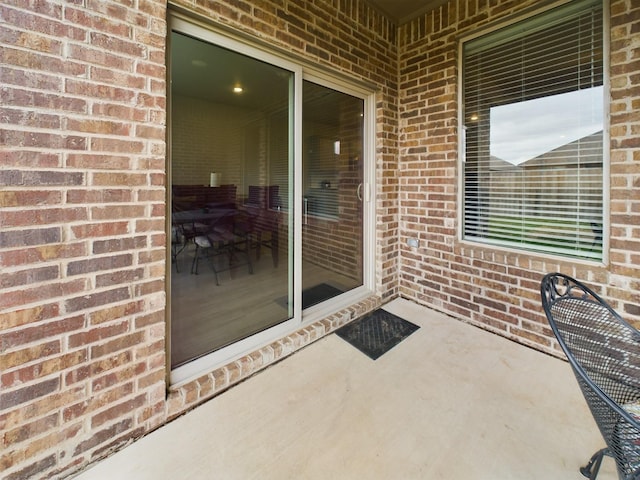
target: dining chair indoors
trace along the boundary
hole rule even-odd
[[[251,224],[249,216],[245,213],[238,210],[230,210],[211,222],[205,232],[195,237],[194,242],[196,247],[190,273],[198,274],[198,265],[202,256],[208,257],[215,276],[216,285],[220,285],[218,273],[226,268],[220,268],[216,263],[216,257],[223,255],[229,259],[228,269],[238,265],[236,261],[239,255],[245,257],[249,270],[249,274],[253,274],[253,266],[250,254],[250,246]]]

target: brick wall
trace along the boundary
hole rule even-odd
[[[557,353],[557,348],[540,308],[539,282],[543,274],[552,271],[561,271],[586,281],[610,300],[613,306],[630,320],[640,324],[640,207],[639,183],[640,161],[640,117],[635,113],[640,105],[638,42],[640,31],[640,5],[630,0],[612,0],[611,7],[610,79],[611,83],[611,126],[610,261],[608,265],[598,265],[464,243],[458,240],[458,180],[459,176],[457,111],[458,65],[457,39],[462,35],[477,32],[483,26],[536,6],[536,1],[457,2],[451,1],[434,11],[399,28],[400,84],[399,116],[400,232],[400,295],[542,350]],[[405,242],[410,238],[419,238],[420,248],[410,249]]]
[[[0,195],[0,471],[5,479],[42,478],[62,474],[159,425],[164,419],[165,190],[165,2],[148,0],[133,8],[139,2],[76,2],[4,1],[0,7],[1,66]]]
[[[165,81],[166,3],[161,0],[87,0],[82,2],[9,0],[0,5],[1,62],[0,193],[0,469],[3,479],[61,478],[103,456],[379,304],[375,297],[338,313],[191,382],[166,389],[165,343]],[[638,320],[638,250],[640,203],[638,199],[639,125],[635,112],[639,107],[637,47],[639,10],[631,0],[612,0],[611,263],[606,268],[461,244],[456,240],[457,214],[456,35],[535,3],[514,1],[481,2],[456,0],[398,29],[360,0],[263,0],[259,2],[178,0],[176,4],[199,15],[312,61],[378,85],[376,155],[377,176],[376,261],[378,293],[385,299],[399,294],[543,349],[553,348],[540,312],[537,287],[542,272],[560,269],[596,284],[620,311]],[[407,237],[419,236],[423,247],[413,252],[404,246]]]
[[[106,0],[66,1],[6,0],[0,6],[1,69],[0,144],[0,475],[3,479],[62,478],[113,451],[275,361],[380,304],[375,297],[338,313],[196,380],[167,390],[165,358],[165,171],[166,77],[165,59],[167,3],[163,0]],[[381,123],[393,123],[386,106],[395,103],[394,26],[361,2],[247,1],[230,0],[210,2],[178,1],[183,8],[312,60],[380,85]]]

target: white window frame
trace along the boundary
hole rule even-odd
[[[572,0],[560,0],[537,9],[530,10],[525,14],[518,14],[510,16],[504,20],[484,29],[460,37],[458,43],[458,70],[460,74],[458,85],[458,94],[459,102],[458,117],[459,133],[458,138],[459,166],[458,185],[458,241],[464,244],[479,246],[486,248],[496,248],[513,253],[567,259],[580,263],[606,265],[609,261],[610,201],[610,152],[609,148],[610,128],[610,113],[609,109],[610,101],[609,66],[609,36],[605,33],[610,31],[609,12],[609,0],[602,0],[603,22],[603,127],[602,188],[602,254],[600,259],[592,259],[558,254],[551,252],[476,241],[465,238],[465,181],[466,141],[464,89],[464,49],[465,43],[482,37],[522,21],[531,20],[536,16],[558,7],[570,4]]]

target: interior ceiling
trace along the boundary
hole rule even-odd
[[[418,16],[445,3],[448,0],[366,0],[371,4],[391,18],[398,25],[405,23]]]

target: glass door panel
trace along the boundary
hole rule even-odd
[[[302,232],[302,310],[363,285],[363,146],[364,100],[309,81],[303,81],[303,155],[302,178],[303,209]]]
[[[292,259],[293,151],[293,72],[279,67],[174,31],[171,37],[171,207],[172,229],[171,312],[171,364],[174,368],[281,323],[291,318],[293,310],[291,304],[293,285]]]

